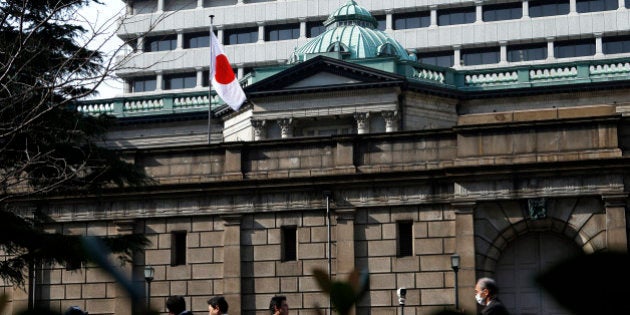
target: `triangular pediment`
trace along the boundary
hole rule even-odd
[[[339,88],[346,89],[350,87],[363,86],[373,86],[399,84],[405,82],[405,77],[397,74],[337,59],[322,56],[318,56],[304,62],[300,63],[244,88],[246,92],[249,96],[261,96],[267,94],[297,93],[301,92],[317,90],[327,90]]]

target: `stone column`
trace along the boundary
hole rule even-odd
[[[523,0],[522,3],[522,18],[529,18],[529,9],[528,0]]]
[[[501,41],[499,42],[500,48],[500,59],[499,63],[500,65],[504,65],[507,64],[507,41]]]
[[[217,26],[215,28],[217,32],[217,39],[219,43],[219,44],[223,45],[224,41],[224,33],[223,26]]]
[[[364,134],[369,133],[369,112],[367,113],[355,113],[354,116],[355,121],[356,119],[357,127],[357,134]]]
[[[202,88],[203,86],[203,68],[201,67],[195,67],[196,75],[196,88]]]
[[[264,22],[257,22],[258,28],[258,43],[262,43],[264,42],[264,38],[265,32]]]
[[[177,36],[176,45],[176,50],[180,50],[184,48],[184,33],[183,29],[177,29],[176,32]]]
[[[161,91],[163,88],[163,73],[161,70],[157,70],[156,73],[156,91]]]
[[[126,4],[126,14],[129,15],[133,15],[134,13],[133,7],[134,5],[134,1],[127,1]],[[622,1],[624,0],[620,0]]]
[[[281,129],[281,138],[290,138],[293,136],[292,119],[293,118],[286,118],[284,119],[279,119],[277,122]]]
[[[547,60],[554,60],[555,58],[554,46],[554,42],[555,38],[553,37],[547,37],[547,49],[548,53]]]
[[[307,35],[307,22],[306,18],[299,18],[300,32],[299,39],[306,39]]]
[[[626,223],[626,207],[628,194],[622,193],[617,195],[607,195],[601,196],[605,203],[606,215],[606,229],[607,249],[610,251],[614,251],[626,253],[628,252],[628,239]]]
[[[237,79],[242,79],[244,75],[244,64],[242,63],[238,63],[237,65],[236,63],[237,71]]]
[[[385,131],[387,132],[391,132],[398,131],[398,126],[399,119],[398,112],[396,111],[383,111],[382,115],[385,121]]]
[[[385,10],[386,18],[385,32],[389,32],[393,30],[393,10],[391,9],[387,9]]]
[[[224,221],[224,238],[223,242],[224,248],[223,277],[223,295],[229,302],[229,313],[236,314],[241,314],[241,265],[241,244],[240,240],[241,226],[241,215],[227,215],[222,217]]]
[[[576,15],[577,13],[576,4],[576,0],[570,0],[569,5],[570,3],[570,10],[569,15]]]
[[[474,287],[476,283],[476,273],[475,254],[476,252],[474,242],[475,235],[473,210],[475,205],[475,202],[461,202],[452,204],[455,211],[455,251],[460,257],[460,268],[458,272],[458,296],[460,308],[474,313],[476,309],[476,304],[470,292],[474,292]]]
[[[157,12],[163,12],[164,10],[164,0],[157,0]]]
[[[618,0],[618,10],[623,10],[625,7],[625,0]]]
[[[602,57],[604,56],[603,52],[602,33],[600,32],[596,32],[595,34],[594,32],[596,46],[595,53],[595,57]]]
[[[130,93],[132,92],[132,88],[130,82],[129,83],[128,79],[124,79],[123,82],[123,93]]]
[[[144,36],[139,34],[137,38],[136,49],[136,51],[140,53],[144,52]]]
[[[478,24],[483,22],[483,6],[482,8],[483,1],[481,0],[475,0],[476,17],[475,24]]]
[[[265,129],[266,121],[264,120],[252,120],[251,122],[254,129],[254,141],[258,141],[266,139],[266,127]]]
[[[203,8],[204,6],[204,0],[197,0],[197,6],[198,10],[199,8]]]
[[[454,54],[454,63],[453,68],[455,69],[459,69],[462,67],[463,61],[461,57],[461,45],[455,45],[453,46]]]
[[[430,10],[430,27],[434,28],[438,26],[437,15],[437,6],[435,5],[431,5],[429,6]]]
[[[115,314],[133,314],[133,304],[127,292],[119,285],[113,286],[115,293],[115,304],[114,306]],[[114,222],[116,229],[118,235],[129,235],[135,233],[136,224],[134,220],[121,220]],[[133,262],[127,263],[119,267],[121,272],[129,279],[142,281],[143,285],[146,285],[144,279],[133,279]],[[132,260],[136,260],[136,257],[131,257]]]

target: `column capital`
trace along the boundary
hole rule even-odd
[[[236,214],[226,214],[228,215],[223,215],[222,214],[221,219],[223,219],[226,226],[236,226],[241,225],[241,223],[242,215]]]
[[[624,207],[627,205],[628,199],[628,193],[620,193],[616,194],[610,194],[602,195],[601,197],[605,204],[605,207]]]
[[[341,209],[335,209],[334,211],[338,216],[338,220],[343,220],[347,221],[354,220],[356,215],[356,209],[354,208],[343,208]]]
[[[451,206],[455,209],[455,213],[458,214],[465,214],[472,213],[473,209],[477,204],[477,202],[473,201],[456,201],[451,203]]]
[[[118,220],[114,221],[118,234],[132,234],[135,230],[136,224],[135,220],[131,219],[127,219],[129,220]]]

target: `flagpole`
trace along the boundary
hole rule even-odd
[[[213,76],[212,72],[214,67],[214,62],[213,58],[214,54],[213,49],[214,49],[212,41],[213,31],[213,21],[214,15],[209,15],[210,19],[209,41],[210,53],[209,75],[208,79],[209,81],[208,98],[209,102],[208,115],[208,144],[211,144],[211,135],[212,129],[211,131],[212,109],[212,82]]]

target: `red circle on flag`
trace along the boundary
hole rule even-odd
[[[235,77],[234,73],[231,67],[227,58],[224,54],[221,54],[216,57],[216,66],[215,79],[218,83],[223,84],[227,84],[234,81]]]

